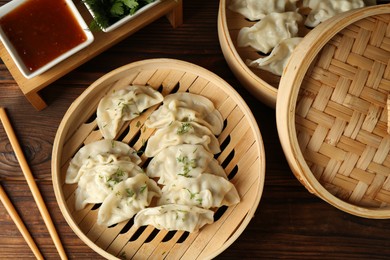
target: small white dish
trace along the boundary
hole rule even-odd
[[[22,74],[28,79],[32,78],[48,70],[57,64],[79,51],[92,43],[94,39],[94,37],[81,15],[72,1],[73,0],[64,0],[70,11],[73,15],[78,25],[85,35],[86,40],[75,46],[63,53],[49,61],[45,64],[32,71],[27,68],[20,55],[9,38],[5,33],[0,22],[0,39],[13,60],[15,64]],[[29,0],[14,0],[0,7],[0,19],[2,18],[27,2]]]
[[[121,19],[109,26],[105,28],[104,28],[99,24],[98,24],[100,28],[103,32],[110,32],[121,26],[126,23],[135,18],[149,9],[161,2],[163,0],[155,0],[155,1],[144,6],[136,11],[133,15],[129,15]],[[95,19],[96,16],[94,12],[89,5],[85,2],[84,3],[88,10],[94,19]]]

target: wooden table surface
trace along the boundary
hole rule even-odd
[[[48,104],[47,108],[39,112],[33,109],[21,92],[4,64],[0,61],[0,106],[5,107],[56,227],[69,258],[74,259],[100,259],[101,257],[82,242],[72,231],[61,214],[54,195],[51,178],[51,154],[53,141],[59,124],[64,114],[72,102],[93,82],[101,76],[118,67],[135,61],[152,58],[171,58],[183,60],[199,65],[217,74],[231,84],[242,96],[252,110],[261,130],[266,152],[266,174],[264,191],[257,212],[247,228],[235,242],[217,258],[224,259],[390,259],[390,220],[376,220],[362,218],[350,215],[333,207],[310,193],[296,180],[289,168],[280,145],[276,129],[275,110],[264,105],[251,96],[235,78],[228,66],[221,51],[217,34],[217,23],[218,1],[200,0],[187,1],[184,4],[184,24],[179,28],[173,29],[165,17],[156,21],[55,82],[41,91],[41,95]],[[0,181],[46,259],[58,259],[59,257],[33,199],[3,128],[0,125]],[[35,258],[6,211],[3,205],[0,205],[0,259],[17,259]],[[0,0],[1,6],[9,0]]]

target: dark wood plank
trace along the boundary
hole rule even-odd
[[[194,63],[212,71],[226,80],[242,95],[252,110],[259,124],[264,141],[267,165],[266,180],[264,191],[257,213],[245,231],[218,259],[390,259],[390,220],[380,220],[366,219],[350,215],[335,208],[311,194],[296,180],[289,168],[281,148],[276,130],[275,111],[262,104],[250,95],[235,78],[226,63],[220,48],[217,33],[217,21],[218,1],[199,0],[195,1],[184,1],[184,25],[174,30],[166,18],[161,18],[88,62],[55,82],[40,92],[49,106],[41,112],[36,111],[24,97],[3,63],[0,63],[0,106],[6,107],[10,118],[52,217],[70,259],[101,259],[101,257],[84,244],[71,230],[62,216],[55,198],[51,181],[51,150],[56,131],[63,115],[72,102],[94,81],[106,73],[118,67],[134,61],[159,57],[180,59]],[[58,259],[58,255],[36,207],[2,127],[0,127],[0,180],[42,252],[47,259]],[[34,257],[2,205],[0,205],[0,259],[32,258]],[[1,6],[9,0],[0,0]]]

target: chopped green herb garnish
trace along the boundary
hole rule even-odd
[[[190,196],[190,199],[194,199],[197,194],[200,194],[198,193],[193,193],[187,188],[185,189],[189,192]]]
[[[132,189],[127,188],[126,191],[127,198],[128,197],[133,197],[135,195],[134,191],[130,190]]]
[[[181,125],[177,130],[177,134],[180,135],[187,133],[192,129],[192,125],[191,124],[187,122],[188,123],[181,123]]]
[[[197,167],[196,160],[197,159],[189,159],[188,156],[180,156],[176,158],[178,163],[180,163],[183,165],[182,168],[182,172],[180,173],[178,173],[178,175],[183,176],[188,178],[192,178],[193,177],[189,174],[191,170]]]
[[[146,183],[145,185],[140,188],[140,193],[142,194],[145,190],[147,187]]]
[[[110,176],[111,177],[106,177],[107,188],[108,187],[112,189],[113,189],[113,185],[114,186],[125,179],[128,176],[124,176],[127,174],[122,169],[118,168],[115,173]]]
[[[118,168],[115,174],[115,175],[119,177],[123,177],[125,174],[125,173],[122,169]]]

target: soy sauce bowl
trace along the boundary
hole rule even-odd
[[[14,0],[0,7],[0,39],[17,67],[24,76],[29,79],[41,74],[77,52],[81,50],[93,42],[94,37],[76,7],[71,0],[61,0],[57,1],[49,0],[36,0],[32,1],[24,0]]]

